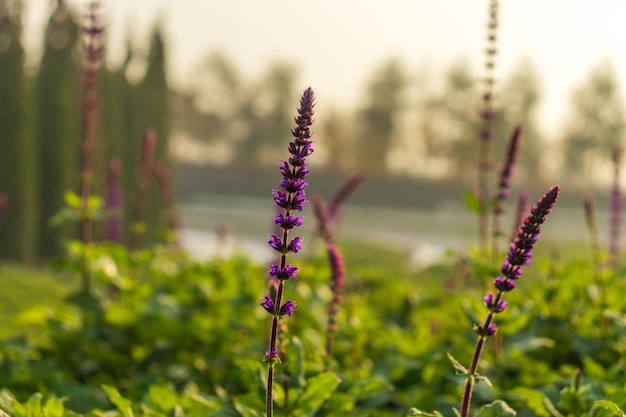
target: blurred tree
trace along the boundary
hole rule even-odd
[[[161,161],[169,163],[168,153],[170,124],[169,103],[169,90],[166,72],[166,52],[160,26],[158,23],[152,31],[145,74],[137,87],[140,106],[137,116],[141,123],[140,130],[144,130],[151,127],[158,132],[158,140],[156,150],[156,156]],[[138,145],[141,140],[141,135],[137,141]]]
[[[443,91],[434,94],[425,100],[422,106],[419,129],[423,142],[423,147],[429,159],[435,159],[446,165],[450,176],[459,179],[472,182],[474,178],[473,174],[477,158],[478,148],[476,140],[479,124],[477,113],[480,97],[477,91],[476,77],[472,73],[466,61],[458,60],[446,71]]]
[[[295,114],[294,99],[297,95],[294,90],[294,84],[297,77],[297,69],[290,63],[277,62],[272,64],[265,75],[258,84],[252,87],[243,100],[241,110],[241,116],[246,125],[246,131],[240,144],[238,153],[251,163],[271,166],[275,166],[277,160],[284,156],[285,143],[290,136],[290,130],[293,123],[293,114]]]
[[[496,152],[494,161],[498,167],[506,145],[506,139],[515,125],[522,124],[524,131],[524,137],[518,158],[518,165],[522,174],[532,175],[532,181],[541,180],[541,166],[542,154],[541,150],[544,140],[537,121],[537,112],[541,97],[541,91],[538,72],[530,60],[523,60],[506,79],[500,89],[499,108],[496,117],[496,136],[501,139],[496,142]]]
[[[210,144],[223,143],[232,146],[241,139],[243,124],[238,119],[241,104],[243,88],[242,82],[235,66],[225,54],[217,52],[208,56],[194,78],[193,92],[175,92],[173,109],[178,128],[190,138]]]
[[[99,116],[98,133],[100,140],[99,145],[105,156],[102,162],[106,162],[113,158],[117,158],[120,163],[119,173],[122,192],[122,199],[124,203],[130,201],[132,188],[136,180],[127,171],[133,172],[131,167],[136,166],[138,155],[134,153],[133,128],[133,106],[132,87],[126,75],[132,56],[131,42],[127,42],[127,51],[125,60],[119,68],[111,68],[104,66],[101,72],[98,95],[100,103],[98,108]],[[95,177],[107,178],[102,172],[98,172]],[[124,220],[128,218],[125,213],[121,216]],[[98,190],[99,195],[103,195],[103,190]],[[127,232],[128,227],[122,229]]]
[[[353,121],[350,116],[336,109],[330,109],[321,121],[319,128],[319,134],[314,132],[316,147],[316,152],[321,152],[317,147],[321,146],[325,155],[325,164],[327,168],[333,171],[345,173],[351,173],[356,169],[358,157],[353,150],[357,139],[354,134]]]
[[[369,172],[381,175],[388,173],[387,156],[395,142],[401,142],[396,136],[401,134],[399,117],[406,106],[405,96],[408,85],[408,77],[401,62],[396,59],[391,59],[382,65],[376,72],[366,87],[365,97],[363,103],[357,114],[357,140],[355,149],[357,150],[359,164]]]
[[[39,162],[42,183],[40,189],[40,251],[43,256],[50,257],[60,253],[60,240],[64,237],[76,236],[77,225],[68,223],[59,228],[52,228],[49,224],[50,219],[64,204],[63,198],[66,190],[76,190],[79,178],[80,126],[80,66],[78,62],[78,44],[80,29],[73,13],[63,0],[57,0],[46,27],[43,51],[36,86],[40,120],[38,135]]]
[[[157,134],[155,158],[169,167],[170,105],[169,101],[170,97],[166,68],[166,50],[161,31],[161,24],[156,24],[151,34],[145,72],[142,78],[134,90],[135,97],[133,115],[134,121],[133,134],[128,143],[134,148],[132,154],[136,156],[132,165],[124,168],[125,174],[137,179],[141,143],[146,129],[155,129]],[[166,230],[161,220],[158,189],[154,179],[150,184],[145,215],[147,230],[144,236],[144,244],[149,245],[162,241],[165,237]],[[133,187],[133,192],[137,191]]]
[[[623,147],[624,130],[626,125],[623,100],[619,93],[619,86],[617,77],[612,66],[607,62],[602,62],[591,71],[588,79],[574,90],[571,101],[571,114],[564,130],[565,168],[574,182],[581,183],[594,180],[592,171],[599,162],[607,161],[614,147]]]
[[[21,21],[22,7],[22,0],[0,0],[0,101],[2,108],[0,112],[0,141],[2,149],[0,153],[0,190],[8,195],[9,205],[3,216],[3,222],[0,228],[0,256],[5,259],[18,260],[25,262],[34,260],[37,248],[37,165],[33,134],[29,127],[33,125],[32,115],[27,114],[29,90],[24,72],[24,50],[21,43],[22,25]]]

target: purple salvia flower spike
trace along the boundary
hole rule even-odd
[[[279,170],[283,178],[280,184],[282,190],[273,190],[273,200],[279,211],[274,217],[274,221],[282,230],[282,236],[275,234],[270,234],[268,240],[270,246],[281,254],[278,262],[269,266],[269,275],[278,281],[275,293],[275,298],[272,302],[273,317],[268,351],[263,360],[268,363],[268,372],[266,398],[266,417],[273,417],[273,398],[274,366],[278,361],[278,343],[279,321],[281,316],[291,316],[297,304],[291,300],[282,303],[285,282],[290,278],[295,279],[297,268],[286,263],[287,253],[298,253],[301,249],[302,237],[296,237],[290,238],[289,232],[302,225],[302,217],[292,215],[292,211],[301,211],[307,202],[304,190],[307,184],[304,180],[310,173],[305,159],[313,152],[310,128],[313,121],[314,94],[312,88],[307,88],[302,95],[295,119],[296,126],[291,131],[294,138],[287,148],[291,157],[281,163]],[[269,303],[265,300],[264,309],[268,310]]]
[[[615,269],[619,263],[621,219],[622,204],[623,206],[620,182],[620,168],[622,157],[622,149],[615,147],[612,153],[612,159],[614,166],[613,184],[611,188],[609,204],[609,266]]]
[[[121,163],[119,158],[112,158],[108,164],[108,171],[106,199],[106,208],[111,214],[106,223],[106,239],[117,244],[122,244],[123,226],[123,222],[121,217],[123,208],[122,191],[120,179]]]
[[[504,203],[510,194],[510,186],[513,173],[523,134],[522,126],[518,125],[513,130],[510,136],[507,146],[504,161],[499,173],[499,180],[497,190],[495,194],[493,211],[492,240],[492,256],[495,260],[499,253],[499,240],[503,233],[501,223],[504,210]]]
[[[488,207],[491,194],[489,186],[492,168],[491,148],[495,138],[494,127],[496,112],[494,105],[495,93],[495,69],[497,52],[498,4],[498,0],[490,0],[488,8],[487,41],[485,65],[485,75],[483,79],[482,94],[482,107],[479,113],[481,121],[479,131],[479,152],[477,165],[478,175],[478,188],[476,194],[480,203],[481,209],[478,214],[479,248],[482,254],[486,254],[489,247],[488,240],[490,236],[489,229]],[[462,417],[466,417],[461,410]]]
[[[514,289],[516,281],[521,276],[521,267],[530,265],[533,246],[537,239],[543,224],[558,198],[560,189],[557,184],[546,192],[531,209],[531,214],[527,216],[519,230],[501,267],[501,275],[494,278],[495,293],[489,292],[483,300],[489,312],[483,324],[474,326],[474,331],[479,335],[468,372],[461,408],[460,417],[468,417],[471,398],[480,358],[487,338],[495,335],[497,329],[494,321],[495,315],[505,310],[507,305],[503,298],[506,293]]]

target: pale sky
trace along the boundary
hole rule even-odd
[[[256,78],[262,76],[269,62],[280,59],[293,61],[301,71],[301,89],[311,85],[317,93],[318,108],[327,105],[351,106],[356,103],[363,86],[375,67],[389,57],[399,57],[406,65],[408,70],[416,73],[426,67],[435,72],[444,69],[457,58],[465,57],[476,72],[481,75],[487,16],[487,0],[162,0],[101,0],[108,23],[110,54],[120,57],[127,32],[137,41],[145,40],[157,17],[163,20],[169,51],[171,82],[175,85],[186,85],[201,61],[210,51],[221,50],[232,58],[244,75]],[[609,59],[626,84],[626,2],[622,0],[501,0],[500,5],[498,75],[504,77],[524,57],[531,58],[542,79],[544,97],[540,120],[549,135],[562,124],[572,87],[584,80],[589,70],[604,59]],[[24,0],[26,7],[25,38],[28,50],[36,50],[41,41],[41,32],[51,0]],[[65,0],[71,4],[83,6],[88,0]]]

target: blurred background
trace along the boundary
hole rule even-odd
[[[225,228],[248,253],[262,252],[272,209],[271,190],[278,187],[278,160],[283,159],[300,93],[310,85],[316,90],[317,106],[309,193],[330,196],[344,180],[358,173],[366,179],[350,200],[350,213],[343,217],[342,234],[406,249],[418,262],[443,256],[444,248],[464,245],[475,240],[475,216],[464,207],[463,192],[475,188],[482,85],[487,37],[488,1],[354,0],[287,1],[205,0],[101,0],[106,46],[98,86],[95,192],[105,195],[109,158],[120,158],[124,201],[131,201],[144,129],[152,127],[158,131],[157,159],[171,170],[182,226],[181,242],[200,256],[208,256]],[[585,240],[581,194],[594,191],[603,206],[614,170],[610,153],[622,146],[626,119],[622,74],[626,74],[626,28],[623,23],[626,7],[621,1],[560,0],[550,2],[531,0],[523,2],[504,1],[500,3],[497,34],[494,166],[499,166],[507,136],[516,123],[524,126],[524,140],[514,179],[514,191],[529,189],[533,200],[550,184],[561,183],[566,204],[552,226],[560,238]],[[78,188],[81,127],[81,29],[87,2],[79,0],[0,0],[0,188],[9,198],[0,231],[0,258],[30,263],[58,256],[64,239],[76,236],[71,227],[51,227],[50,220],[63,205],[63,191]],[[164,216],[155,209],[151,215],[151,241],[159,241]]]

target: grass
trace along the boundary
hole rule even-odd
[[[20,313],[35,305],[43,305],[53,308],[57,305],[72,291],[77,288],[79,281],[78,277],[69,276],[65,274],[54,273],[48,269],[42,268],[37,269],[8,264],[1,264],[0,269],[0,307],[0,338],[5,339],[22,333],[17,318]]]

